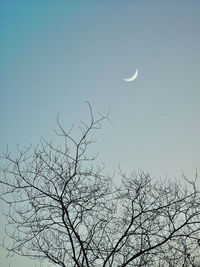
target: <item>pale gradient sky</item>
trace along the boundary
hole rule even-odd
[[[54,1],[24,0],[12,1],[1,0],[0,5],[0,95],[1,151],[8,143],[11,151],[15,152],[17,144],[38,143],[41,135],[48,138],[52,138],[52,129],[56,127],[56,115],[60,112],[63,123],[69,128],[73,122],[88,119],[88,110],[84,101],[89,101],[95,111],[103,112],[110,109],[113,126],[107,122],[97,135],[98,143],[93,147],[100,152],[99,161],[105,163],[108,170],[117,170],[119,162],[123,170],[144,169],[159,177],[179,177],[182,169],[187,175],[194,175],[196,168],[200,170],[200,81],[200,0],[176,0],[160,1],[150,0],[63,1]],[[34,265],[21,258],[5,259],[3,252],[0,260],[4,267],[22,267]],[[123,82],[123,78],[128,78],[137,68],[139,72],[138,78],[132,83]]]

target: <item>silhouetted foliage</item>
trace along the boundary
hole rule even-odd
[[[87,154],[89,146],[95,141],[91,136],[94,130],[100,129],[102,121],[106,119],[108,115],[100,115],[99,119],[94,119],[90,105],[90,120],[89,124],[82,123],[80,129],[81,136],[74,138],[71,129],[68,133],[58,121],[59,132],[55,132],[60,139],[63,145],[57,145],[42,138],[40,144],[34,148],[18,148],[18,157],[14,159],[7,150],[3,155],[6,164],[1,169],[3,174],[0,181],[3,188],[1,197],[8,205],[7,224],[6,233],[12,241],[12,245],[7,247],[10,254],[14,253],[40,260],[46,260],[63,267],[73,266],[80,267],[92,267],[157,266],[199,266],[200,259],[200,194],[196,186],[196,177],[192,182],[184,176],[182,183],[175,180],[159,180],[154,178],[148,173],[142,171],[134,172],[129,175],[120,170],[121,186],[116,186],[113,182],[113,178],[105,174],[103,167],[96,167],[93,163],[97,157],[89,158]]]

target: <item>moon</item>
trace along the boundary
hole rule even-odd
[[[129,78],[123,79],[125,81],[130,82],[136,79],[138,75],[138,71],[136,68],[136,73],[135,71],[134,75]]]

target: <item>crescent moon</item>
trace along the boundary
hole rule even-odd
[[[129,78],[123,79],[125,81],[130,82],[136,79],[138,75],[138,71],[136,68],[136,73],[135,71],[134,75]]]

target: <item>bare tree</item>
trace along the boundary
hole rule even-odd
[[[155,266],[199,266],[200,258],[200,194],[196,186],[196,177],[192,182],[185,177],[182,185],[174,180],[157,180],[148,173],[140,171],[128,175],[120,170],[121,186],[115,186],[112,177],[104,174],[104,168],[94,166],[95,157],[89,158],[88,153],[90,145],[95,141],[92,137],[93,131],[101,128],[101,124],[109,115],[102,115],[95,120],[89,104],[90,116],[90,122],[86,124],[82,122],[80,129],[81,136],[72,137],[72,128],[68,133],[57,119],[59,130],[56,134],[61,140],[61,144],[57,145],[42,138],[38,147],[18,148],[18,157],[13,159],[8,150],[4,152],[3,158],[7,163],[1,168],[2,174],[0,182],[3,187],[1,197],[8,205],[6,234],[12,241],[12,245],[6,247],[10,255],[14,253],[43,261],[48,260],[54,264],[64,267],[70,266],[83,267],[94,267]]]

